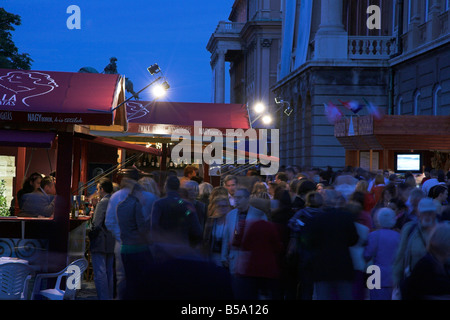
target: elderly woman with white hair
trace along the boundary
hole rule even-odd
[[[394,262],[400,241],[400,233],[392,229],[396,223],[396,213],[390,208],[385,207],[377,210],[375,214],[375,224],[377,229],[369,234],[366,246],[364,252],[364,257],[367,262],[371,261],[372,264],[378,266],[380,269],[381,281],[380,280],[381,289],[373,289],[369,291],[370,300],[391,300],[394,283],[393,285],[392,272]]]

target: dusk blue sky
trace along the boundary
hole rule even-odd
[[[171,86],[168,96],[161,100],[183,102],[211,102],[211,80],[210,53],[206,50],[206,46],[219,21],[228,19],[234,0],[130,0],[126,1],[114,0],[103,1],[83,0],[2,0],[2,5],[7,12],[21,15],[22,23],[13,33],[13,40],[21,53],[29,53],[33,61],[31,69],[53,71],[76,72],[83,67],[92,67],[101,72],[113,56],[117,58],[118,72],[133,81],[135,91],[140,90],[154,79],[146,70],[149,66],[157,62]],[[65,24],[70,15],[66,12],[69,5],[77,5],[81,10],[81,29],[69,30]],[[141,100],[152,100],[151,93],[141,94]],[[230,102],[227,88],[226,102]]]

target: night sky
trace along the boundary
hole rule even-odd
[[[171,86],[168,96],[161,100],[184,102],[211,102],[211,80],[210,53],[206,50],[206,46],[219,21],[228,19],[234,0],[165,0],[161,1],[149,0],[133,0],[125,1],[113,0],[103,1],[81,0],[2,0],[2,6],[7,11],[21,16],[22,24],[12,33],[14,42],[19,49],[19,53],[29,53],[33,61],[31,70],[76,72],[83,67],[92,67],[101,73],[111,57],[117,57],[117,72],[127,77],[134,83],[134,90],[138,91],[154,79],[147,71],[148,66],[157,62]],[[68,29],[67,21],[73,14],[65,12],[70,5],[77,5],[80,9],[81,29]],[[141,95],[141,100],[153,100],[150,91]],[[228,92],[225,101],[229,102]]]

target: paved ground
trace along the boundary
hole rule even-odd
[[[98,300],[94,281],[89,281],[83,280],[82,282],[81,289],[77,292],[76,299],[77,300]]]

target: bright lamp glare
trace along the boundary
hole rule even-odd
[[[158,98],[164,97],[166,93],[166,89],[161,85],[156,85],[152,90],[154,96]]]
[[[263,103],[257,103],[254,108],[254,111],[257,113],[262,113],[265,109],[265,107]]]
[[[265,115],[267,116],[262,117],[262,120],[265,125],[266,123],[266,125],[271,123],[272,121],[272,119],[270,115]]]

